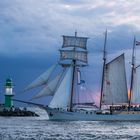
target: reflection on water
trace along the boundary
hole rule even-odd
[[[37,113],[39,113],[41,117],[0,117],[0,140],[29,140],[53,140],[51,139],[57,140],[61,140],[59,139],[66,140],[72,140],[70,139],[79,140],[91,140],[95,139],[99,140],[106,139],[108,140],[121,139],[125,140],[130,139],[134,140],[135,139],[140,139],[140,122],[105,122],[77,121],[48,121],[47,118],[48,118],[46,112],[39,109],[36,109]]]

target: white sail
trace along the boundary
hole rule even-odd
[[[103,90],[102,104],[112,105],[113,104],[117,104],[128,103],[127,85],[126,79],[125,66],[124,58],[124,54],[121,55],[113,60],[107,64],[106,65],[105,74]]]
[[[134,70],[133,76],[134,74],[133,81],[132,93],[131,98],[131,103],[136,104],[140,104],[140,66],[138,67]]]
[[[85,63],[87,63],[87,51],[81,51],[67,50],[60,50],[61,55],[60,59],[63,60],[68,59],[81,61]]]
[[[70,103],[71,85],[72,87],[72,67],[70,67],[66,73],[61,83],[60,84],[60,85],[56,91],[54,96],[49,105],[49,107],[54,108],[61,108],[68,107]]]
[[[55,65],[51,66],[47,71],[42,74],[30,84],[25,88],[25,91],[29,90],[33,88],[35,88],[39,86],[43,85],[47,83],[51,74],[56,67],[56,63]]]
[[[63,48],[68,47],[77,47],[81,48],[86,49],[87,40],[88,38],[87,37],[83,37],[71,36],[63,36],[63,45],[62,46]]]
[[[62,76],[64,72],[63,70],[63,72],[56,76],[53,80],[48,83],[49,84],[45,86],[39,93],[35,95],[32,99],[36,99],[46,96],[53,96],[56,89],[59,84],[60,79]]]

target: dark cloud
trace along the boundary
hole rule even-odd
[[[127,61],[130,61],[131,51],[133,40],[134,33],[136,35],[138,40],[139,40],[138,36],[140,36],[139,31],[140,30],[139,25],[140,24],[139,13],[140,7],[139,9],[140,2],[135,0],[133,2],[126,0],[118,0],[117,2],[112,0],[93,0],[95,1],[87,0],[69,0],[71,1],[63,0],[54,0],[53,2],[50,0],[39,1],[37,0],[26,0],[22,1],[14,0],[5,0],[0,2],[0,64],[1,68],[0,75],[0,88],[2,93],[4,92],[4,88],[3,88],[5,80],[8,76],[12,77],[15,84],[16,97],[28,99],[34,92],[29,93],[31,94],[17,94],[22,89],[35,78],[44,71],[52,64],[59,60],[59,54],[58,50],[62,44],[62,39],[61,35],[73,35],[76,29],[79,36],[88,36],[89,38],[88,44],[89,58],[89,68],[85,69],[85,77],[89,86],[92,90],[96,91],[100,89],[101,76],[102,68],[102,54],[104,39],[104,33],[107,27],[108,31],[107,51],[110,56],[108,56],[108,61],[123,52],[127,52]]]

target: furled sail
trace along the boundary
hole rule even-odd
[[[131,102],[133,104],[140,104],[140,66],[139,66],[135,68],[133,75],[134,75],[133,80],[133,85],[132,89]]]
[[[81,73],[79,69],[77,69],[77,82],[79,86],[81,83]]]
[[[83,37],[71,36],[63,36],[63,43],[62,48],[69,47],[78,47],[84,49],[86,49],[87,40],[88,38],[87,37]]]
[[[70,103],[71,85],[72,87],[72,67],[69,67],[65,74],[64,78],[63,79],[60,84],[60,85],[57,89],[54,96],[49,105],[49,107],[54,108],[59,108],[68,107]]]
[[[102,104],[110,105],[115,104],[117,104],[128,103],[127,86],[126,78],[125,65],[124,58],[124,54],[121,55],[110,62],[106,64],[105,73],[105,75],[103,89]]]
[[[56,89],[59,84],[59,82],[61,78],[63,75],[63,73],[66,71],[63,71],[63,72],[56,76],[53,80],[48,83],[49,84],[45,86],[39,93],[34,96],[31,100],[33,99],[37,99],[45,96],[51,96],[49,95],[53,96]]]
[[[87,63],[87,51],[81,51],[67,50],[60,50],[61,57],[60,58],[61,60],[65,60],[68,59],[81,61],[85,63]]]
[[[38,87],[47,83],[49,79],[51,74],[56,67],[56,63],[55,65],[51,66],[47,71],[42,74],[30,84],[25,88],[25,91]]]

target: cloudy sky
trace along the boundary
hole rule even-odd
[[[4,92],[4,82],[7,77],[12,77],[15,87],[16,98],[28,99],[31,94],[21,94],[20,91],[35,78],[40,74],[46,70],[49,66],[56,62],[59,58],[59,54],[58,49],[61,48],[62,42],[62,35],[74,35],[74,32],[77,31],[79,36],[84,36],[89,37],[88,43],[89,59],[89,67],[83,72],[86,77],[87,83],[91,91],[96,95],[100,88],[101,77],[102,59],[102,51],[104,40],[104,33],[107,28],[108,32],[107,47],[108,57],[108,61],[114,57],[115,57],[125,51],[127,73],[128,72],[129,73],[130,69],[129,63],[131,60],[131,50],[133,42],[134,34],[139,41],[140,39],[140,1],[138,0],[76,0],[4,0],[0,2],[0,87],[1,97],[0,101],[2,101],[2,95]],[[140,53],[139,49],[137,47],[137,55]],[[140,59],[137,57],[137,65],[139,63]],[[130,79],[129,74],[127,74],[128,82]]]

